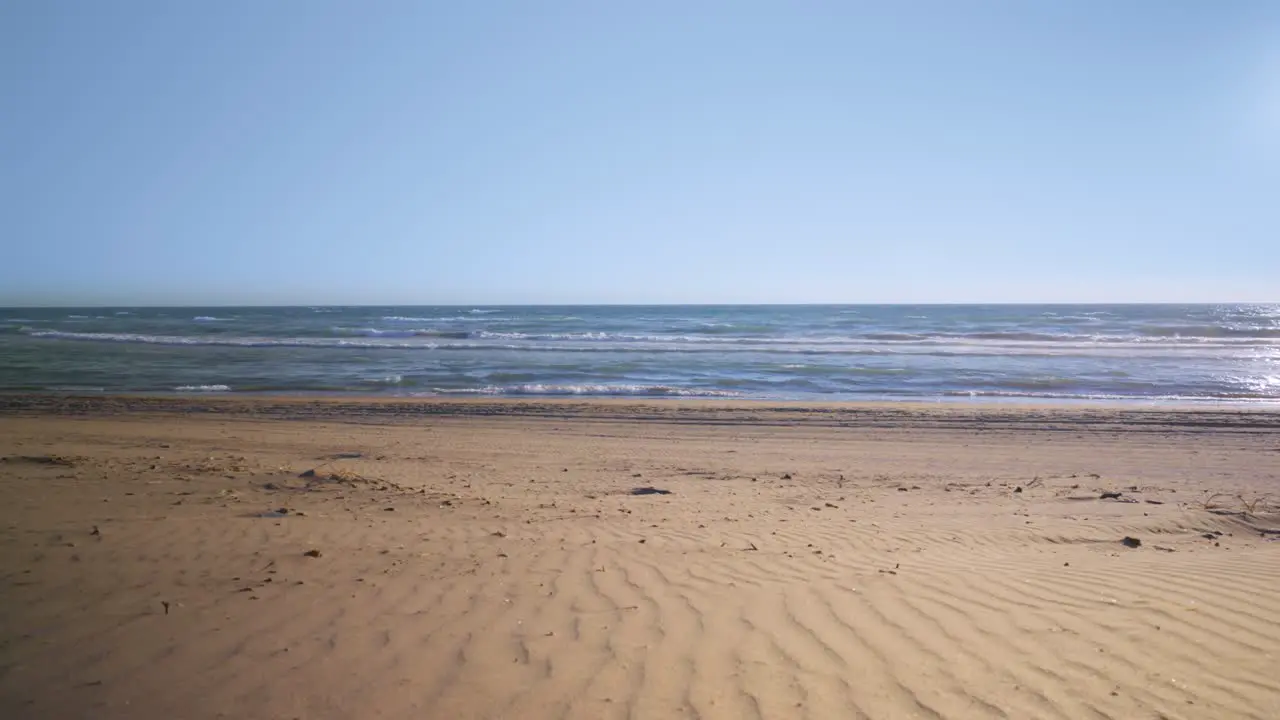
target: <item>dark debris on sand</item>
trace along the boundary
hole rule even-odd
[[[667,495],[672,494],[672,491],[649,486],[642,487],[636,487],[630,490],[629,493],[634,496],[653,495]]]

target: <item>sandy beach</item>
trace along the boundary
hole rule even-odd
[[[0,717],[18,718],[1280,718],[1280,413],[1208,406],[1193,409],[945,405],[820,405],[683,401],[456,401],[110,397],[76,398],[6,395],[0,406]]]

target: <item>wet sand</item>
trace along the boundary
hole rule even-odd
[[[0,717],[187,718],[848,718],[1280,718],[1280,500],[1280,414],[1222,408],[1189,409],[938,405],[823,405],[654,401],[438,401],[104,397],[75,399],[11,395],[0,402]]]

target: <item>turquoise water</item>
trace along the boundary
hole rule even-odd
[[[345,393],[437,396],[480,395],[688,396],[828,400],[859,399],[1023,398],[1118,400],[1224,400],[1261,403],[1280,401],[1280,305],[1042,305],[896,306],[663,306],[169,308],[0,309],[0,390],[75,392]]]

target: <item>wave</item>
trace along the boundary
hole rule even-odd
[[[458,339],[466,339],[472,337],[472,333],[465,331],[458,331],[430,329],[383,330],[376,328],[333,328],[334,332],[341,335],[393,338],[432,337]]]
[[[1273,396],[1280,397],[1280,374],[1276,375],[1255,376],[1247,377],[1229,377],[1224,379],[1233,384],[1246,387],[1252,392],[1260,393],[1266,396]]]
[[[492,384],[518,385],[527,384],[536,384],[541,378],[545,378],[546,373],[532,372],[494,371],[482,375],[482,379]]]
[[[301,337],[212,338],[201,336],[100,332],[67,332],[23,327],[22,331],[36,337],[164,344],[319,345],[338,339],[337,345],[350,344],[345,338],[404,339],[494,340],[498,341],[597,344],[622,343],[719,346],[725,349],[749,349],[754,345],[772,351],[775,346],[820,348],[868,345],[885,347],[920,346],[955,348],[966,346],[1010,349],[1021,353],[1036,347],[1056,350],[1139,347],[1280,347],[1280,328],[1235,329],[1218,327],[1217,335],[1210,335],[1205,327],[1147,328],[1134,331],[1138,334],[1097,334],[983,330],[963,332],[936,331],[926,332],[883,331],[860,333],[813,335],[796,334],[775,336],[743,335],[739,331],[752,333],[766,326],[740,326],[728,333],[726,328],[689,329],[685,333],[596,331],[547,332],[439,327],[406,327],[409,321],[423,321],[432,319],[389,316],[383,320],[396,319],[397,326],[387,328],[334,326],[318,333],[312,328],[296,328]],[[199,323],[229,322],[234,319],[200,315],[192,319]],[[0,320],[12,326],[22,319]],[[1200,335],[1187,334],[1194,328]]]
[[[367,384],[392,386],[405,384],[405,379],[403,375],[399,374],[393,374],[378,378],[369,379],[364,381]]]
[[[438,317],[394,316],[384,316],[380,319],[386,322],[397,323],[447,323],[470,322],[504,322],[511,319],[493,318],[487,316],[487,312],[475,315],[446,316]]]
[[[1261,329],[1249,331],[1236,331],[1196,334],[1184,332],[1169,332],[1147,329],[1136,335],[1065,333],[1052,333],[1020,331],[930,332],[917,333],[891,332],[870,333],[840,339],[844,341],[862,339],[890,342],[913,343],[936,341],[997,341],[1015,343],[1083,343],[1124,345],[1157,342],[1171,342],[1187,344],[1221,342],[1232,343],[1254,341],[1264,345],[1269,339],[1280,338],[1280,330]]]
[[[1034,344],[1057,345],[1075,344],[1086,345],[1117,345],[1148,344],[1162,341],[1173,344],[1204,344],[1213,342],[1236,344],[1272,344],[1268,338],[1154,338],[1134,336],[1030,333],[1026,332],[920,333],[884,332],[842,336],[729,337],[721,335],[639,334],[608,332],[542,333],[512,332],[481,330],[469,336],[475,338],[509,340],[601,342],[606,341],[661,343],[822,346],[827,345],[849,345],[870,342],[894,344],[956,344],[986,342],[1015,344],[1025,346]]]
[[[510,340],[561,341],[658,341],[668,336],[650,335],[631,335],[618,333],[598,332],[566,333],[532,333],[487,331],[483,330],[475,334],[476,338]],[[672,341],[678,336],[669,336]]]
[[[1029,332],[1003,331],[986,331],[984,332],[962,333],[936,333],[932,337],[963,339],[967,338],[979,340],[999,340],[1017,342],[1052,342],[1075,341],[1083,339],[1094,339],[1096,336],[1087,336],[1075,334],[1060,334]]]
[[[78,332],[54,330],[39,330],[23,327],[18,331],[31,337],[61,340],[179,346],[336,348],[410,350],[500,350],[575,353],[677,353],[700,354],[734,352],[752,352],[772,354],[825,355],[1023,356],[1028,357],[1056,357],[1096,355],[1115,355],[1131,359],[1144,356],[1141,350],[1153,357],[1168,357],[1171,351],[1200,354],[1221,352],[1224,345],[1163,343],[1150,343],[1134,346],[1089,343],[1009,344],[921,342],[913,345],[904,343],[862,343],[841,339],[830,341],[819,339],[747,339],[687,341],[667,336],[634,336],[632,343],[586,342],[577,345],[539,344],[528,342],[438,342],[450,339],[466,339],[471,336],[413,335],[356,339],[325,337],[289,337],[285,338],[220,336],[152,335],[136,333]],[[518,339],[551,341],[561,339],[550,335],[539,336],[529,335]],[[494,333],[481,339],[516,339],[507,334]],[[1250,341],[1242,344],[1266,343],[1266,347],[1276,347],[1271,341]]]
[[[704,335],[760,335],[773,333],[778,330],[777,326],[761,324],[741,324],[731,323],[701,322],[698,327],[687,331]]]
[[[256,348],[278,347],[301,348],[417,350],[520,350],[574,352],[594,351],[590,348],[484,343],[442,343],[425,341],[413,342],[413,334],[398,338],[358,340],[330,338],[285,338],[154,335],[126,333],[77,332],[20,328],[29,337],[76,341],[196,347],[233,347]]]
[[[1280,398],[1270,395],[1242,392],[1214,392],[1201,395],[1183,394],[1153,394],[1085,393],[1052,392],[1025,390],[952,390],[941,393],[944,397],[999,398],[1095,401],[1118,401],[1129,402],[1140,401],[1163,402],[1195,402],[1268,401],[1280,404]]]
[[[1138,332],[1143,336],[1159,338],[1208,338],[1212,339],[1229,338],[1280,338],[1280,328],[1266,328],[1254,326],[1246,327],[1214,325],[1198,326],[1164,326],[1138,329]]]
[[[831,377],[853,375],[880,376],[899,375],[913,373],[911,369],[904,367],[875,367],[853,366],[814,365],[799,363],[788,363],[781,365],[779,369],[785,370],[794,375],[806,375],[818,377]]]
[[[534,383],[503,386],[490,386],[467,388],[433,388],[431,393],[443,395],[461,394],[472,395],[517,395],[562,396],[665,396],[688,397],[741,397],[742,394],[734,391],[681,387],[668,385],[628,384],[550,384]]]
[[[1060,377],[1034,377],[1025,379],[1005,378],[991,381],[986,384],[1001,388],[1010,388],[1014,390],[1046,390],[1056,388],[1067,388],[1080,386],[1083,382],[1075,378]]]
[[[151,335],[132,333],[111,333],[75,332],[48,330],[30,330],[25,333],[32,337],[66,340],[180,346],[263,347],[340,347],[347,343],[339,340],[290,338],[286,339],[232,337],[231,338]]]
[[[224,384],[206,384],[202,385],[184,385],[173,388],[176,392],[227,392],[231,391],[231,387]]]

